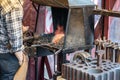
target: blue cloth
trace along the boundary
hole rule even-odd
[[[0,80],[13,80],[15,74],[19,68],[20,66],[18,62],[18,60],[14,54],[8,53],[6,54],[0,54]]]
[[[23,11],[21,8],[17,8],[13,9],[9,12],[4,15],[2,14],[1,13],[2,9],[0,12],[0,53],[7,53],[12,52],[10,53],[16,52],[22,50],[23,40],[22,25]],[[10,45],[9,47],[8,49],[8,45]]]

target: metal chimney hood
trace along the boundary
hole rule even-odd
[[[91,6],[95,6],[95,4],[90,0],[32,0],[33,2],[44,6],[50,6],[55,7],[68,8],[72,8],[77,7],[75,8],[80,7]]]

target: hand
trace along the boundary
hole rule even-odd
[[[22,26],[23,33],[26,33],[24,32],[28,31],[29,27],[30,26]]]
[[[20,52],[16,52],[15,55],[16,56],[18,60],[20,65],[22,65],[23,61],[24,58],[23,53],[22,51],[18,51]]]

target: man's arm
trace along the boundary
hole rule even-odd
[[[22,25],[23,11],[23,9],[19,8],[18,9],[14,9],[10,11],[10,12],[6,14],[6,27],[7,31],[8,35],[7,33],[11,47],[11,52],[12,50],[13,54],[14,52],[19,61],[20,65],[23,63],[21,63],[23,59],[23,54],[22,56],[23,52],[22,53],[23,48],[22,45],[23,47],[23,38]]]

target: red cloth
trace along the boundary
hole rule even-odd
[[[28,26],[30,26],[30,30],[33,31],[34,31],[36,22],[36,16],[37,14],[33,6],[31,1],[29,0],[25,0],[24,3],[23,7],[24,9],[24,14],[23,21],[23,25]],[[45,26],[45,7],[43,6],[41,6],[39,10],[40,11],[39,14],[38,20],[37,29],[36,33],[40,33],[39,34],[44,32]],[[36,6],[37,6],[37,5],[36,4]]]

